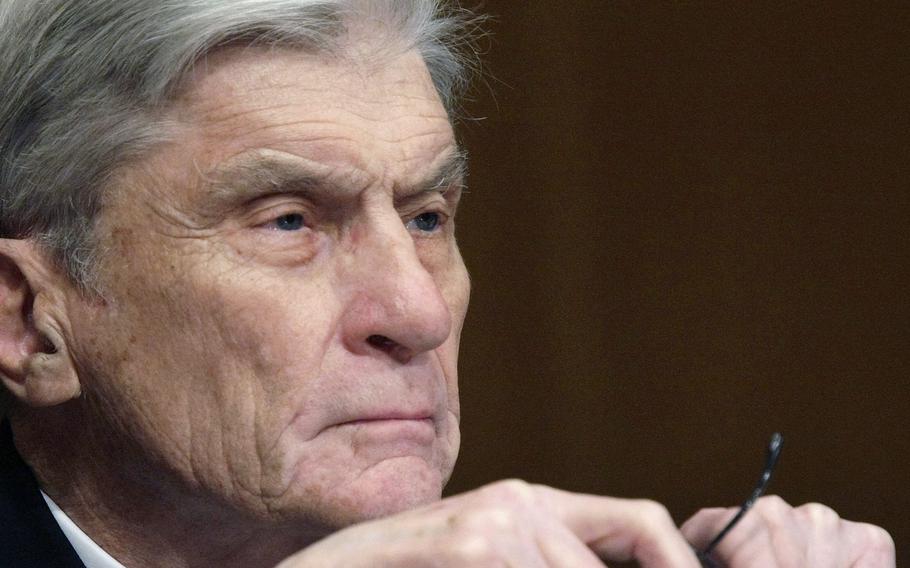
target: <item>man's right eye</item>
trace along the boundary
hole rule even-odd
[[[290,213],[279,217],[274,220],[273,223],[274,228],[281,231],[297,231],[305,227],[305,223],[303,215],[299,213]]]

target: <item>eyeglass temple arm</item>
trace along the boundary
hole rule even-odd
[[[764,494],[771,480],[782,449],[783,438],[780,433],[774,433],[767,448],[764,468],[759,480],[751,494],[743,503],[737,513],[703,550],[695,551],[704,568],[715,568],[716,564],[708,556],[721,541],[752,507],[757,500]]]

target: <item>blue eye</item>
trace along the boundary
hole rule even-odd
[[[303,215],[298,213],[291,213],[279,217],[274,221],[274,225],[278,230],[285,231],[297,231],[301,229],[305,226]]]
[[[432,232],[436,230],[441,223],[440,215],[437,213],[428,212],[414,217],[410,224],[413,223],[414,227],[423,232]]]

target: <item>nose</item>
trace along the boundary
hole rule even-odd
[[[452,316],[438,283],[422,262],[412,237],[396,213],[381,219],[374,219],[359,227],[342,278],[347,300],[341,323],[344,344],[349,350],[358,354],[383,354],[402,364],[407,363],[418,354],[435,349],[447,339],[451,331]]]

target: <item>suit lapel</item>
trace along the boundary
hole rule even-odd
[[[12,568],[56,567],[63,568],[85,568],[83,564],[56,522],[42,497],[35,477],[16,451],[9,422],[3,421],[0,425],[0,566]]]

